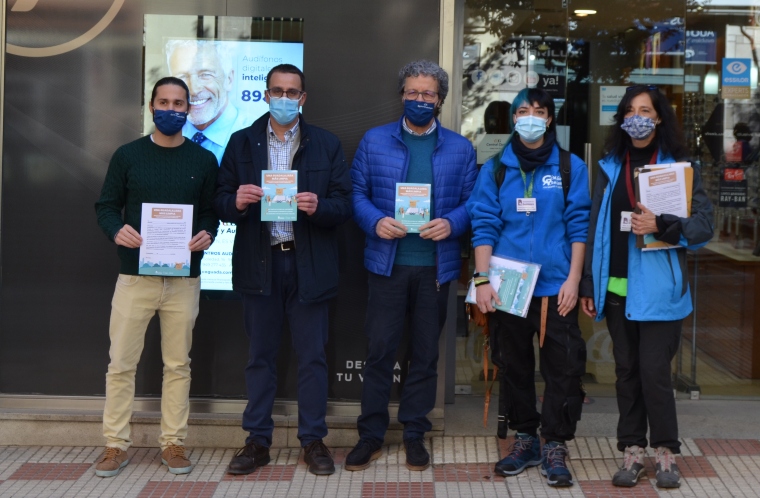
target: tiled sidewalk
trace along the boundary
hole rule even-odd
[[[633,489],[615,488],[609,482],[620,460],[614,440],[609,438],[580,438],[570,443],[571,465],[576,485],[570,488],[556,489],[548,487],[537,469],[533,468],[518,476],[505,478],[492,475],[492,466],[506,450],[509,442],[490,437],[436,437],[427,441],[434,465],[424,472],[409,472],[404,465],[405,455],[399,445],[385,446],[384,455],[364,472],[345,472],[341,467],[348,449],[341,448],[334,451],[338,471],[330,477],[317,477],[308,473],[297,449],[273,449],[271,463],[248,476],[231,476],[224,473],[235,449],[196,449],[191,452],[191,458],[196,464],[194,471],[187,476],[172,476],[161,463],[157,448],[138,448],[131,450],[131,462],[118,477],[104,479],[94,476],[93,463],[102,449],[91,447],[0,447],[0,497],[135,497],[139,498],[230,497],[425,498],[463,497],[658,497],[760,497],[760,440],[683,439],[682,455],[677,460],[683,476],[681,489],[666,491],[657,489],[652,480],[645,480]],[[653,461],[650,457],[649,476],[654,477]]]

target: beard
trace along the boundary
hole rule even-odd
[[[191,106],[188,115],[188,121],[196,127],[205,125],[220,115],[224,107],[224,103],[217,96],[205,91],[191,97]],[[196,104],[201,101],[201,104]]]

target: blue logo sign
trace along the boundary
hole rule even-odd
[[[750,87],[750,73],[752,66],[751,59],[727,58],[723,58],[722,85],[725,86],[733,86]]]

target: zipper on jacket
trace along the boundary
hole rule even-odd
[[[438,279],[436,279],[435,284],[436,282],[436,286],[437,292],[440,292],[440,284]]]

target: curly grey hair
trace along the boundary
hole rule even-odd
[[[438,95],[442,104],[447,95],[449,88],[449,81],[448,74],[437,64],[431,61],[422,59],[408,63],[399,71],[398,90],[399,94],[403,94],[405,82],[408,77],[429,76],[437,80],[438,86]]]

